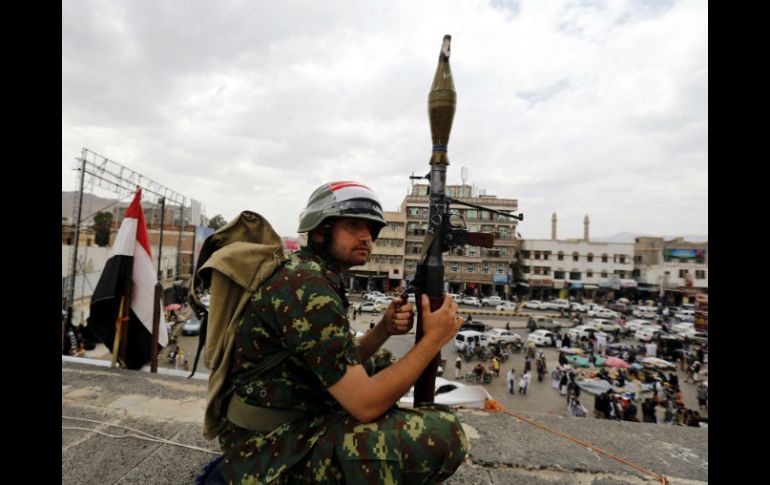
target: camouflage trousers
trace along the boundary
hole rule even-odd
[[[325,431],[302,458],[292,464],[286,463],[281,453],[274,454],[269,450],[260,451],[251,447],[250,432],[231,426],[230,446],[224,446],[225,462],[222,471],[228,483],[246,484],[269,483],[310,483],[333,484],[341,483],[424,484],[440,482],[451,476],[464,460],[467,453],[467,440],[458,418],[449,407],[437,404],[425,404],[413,409],[394,407],[376,421],[364,425],[342,410],[336,419],[330,416]],[[281,438],[300,441],[307,436],[290,436],[290,431]],[[264,451],[270,454],[263,457]]]
[[[350,417],[346,418],[332,427],[322,436],[304,459],[291,468],[287,476],[288,482],[339,483],[423,484],[440,482],[451,476],[463,461],[467,453],[467,440],[458,419],[449,407],[433,404],[427,404],[414,409],[393,408],[377,421],[365,425]]]

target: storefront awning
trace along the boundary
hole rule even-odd
[[[598,289],[599,287],[598,285],[590,284],[584,284],[583,288],[586,289]]]

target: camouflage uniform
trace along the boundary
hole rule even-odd
[[[236,354],[229,380],[235,383],[235,394],[251,405],[304,411],[304,417],[282,425],[270,432],[255,432],[229,424],[219,437],[225,457],[222,471],[228,482],[241,484],[305,482],[324,483],[433,483],[449,477],[463,461],[467,451],[466,437],[455,414],[446,406],[431,404],[405,410],[394,406],[378,420],[368,424],[362,424],[344,410],[325,389],[344,376],[347,366],[361,363],[346,317],[347,304],[341,275],[319,256],[306,247],[290,257],[289,261],[266,281],[253,297],[240,324],[236,338]],[[263,357],[277,352],[284,347],[291,353],[282,363],[260,375],[239,383],[240,376]],[[381,350],[363,364],[370,376],[396,359],[387,351]]]

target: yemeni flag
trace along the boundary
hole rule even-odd
[[[152,258],[148,235],[141,203],[141,188],[136,194],[125,215],[103,271],[92,296],[88,326],[112,352],[114,343],[116,321],[120,308],[121,298],[124,294],[129,274],[131,278],[131,295],[125,365],[129,369],[140,369],[150,362],[151,356],[154,289],[157,282],[157,276],[152,263]],[[163,313],[159,307],[160,320],[158,344],[162,347],[167,345],[168,337]]]

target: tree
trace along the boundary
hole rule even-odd
[[[209,221],[208,227],[212,228],[216,230],[222,227],[227,223],[223,217],[221,215],[217,214]]]
[[[109,241],[113,215],[111,212],[99,212],[94,215],[94,223],[92,227],[95,234],[95,244],[98,246],[103,247],[108,245]]]

